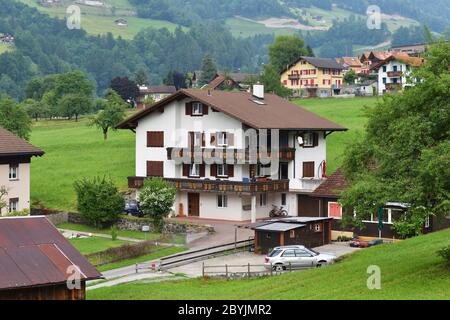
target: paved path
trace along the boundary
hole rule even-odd
[[[112,239],[112,236],[108,234],[97,233],[93,233],[77,231],[68,229],[64,229],[58,228],[58,230],[62,231],[64,237],[68,238],[72,237],[70,236],[76,237],[77,234],[82,235],[96,237]],[[142,240],[133,238],[125,237],[118,236],[117,239],[119,240],[133,242],[141,242],[145,240]]]
[[[144,273],[140,273],[136,274],[136,273],[113,279],[109,281],[98,283],[100,284],[95,284],[91,286],[87,286],[85,290],[93,290],[98,288],[114,286],[115,285],[146,279],[155,279],[165,277],[169,277],[173,275],[171,273],[157,272],[146,272]],[[183,277],[179,277],[177,278],[181,278]]]

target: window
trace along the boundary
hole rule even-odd
[[[9,212],[18,211],[19,209],[19,199],[17,198],[11,198],[9,201]]]
[[[219,132],[218,134],[217,132],[218,146],[226,146],[228,145],[227,134],[226,132]]]
[[[387,83],[387,79],[385,78],[382,79],[384,85],[385,84]]]
[[[321,232],[322,230],[322,224],[318,223],[316,224],[314,224],[314,232]]]
[[[147,161],[147,177],[163,177],[164,175],[164,162],[162,161]]]
[[[314,175],[315,169],[315,165],[313,161],[311,162],[303,162],[303,178],[314,178],[315,174]]]
[[[398,66],[393,66],[393,71],[396,72],[398,71]]]
[[[228,176],[227,169],[227,165],[222,164],[218,164],[217,167],[217,176],[227,177]]]
[[[313,147],[314,144],[313,133],[305,133],[303,136],[303,147]]]
[[[387,71],[387,67],[385,66],[383,66],[383,72],[386,72]]]
[[[290,230],[289,235],[289,236],[291,239],[295,238],[295,230]]]
[[[267,204],[267,194],[265,193],[261,193],[259,196],[259,204],[261,207],[265,207]]]
[[[286,206],[287,202],[286,195],[287,194],[283,193],[281,195],[281,204],[282,206]]]
[[[198,177],[200,174],[200,165],[198,164],[191,164],[190,167],[190,171],[189,175],[194,177]]]
[[[221,194],[220,193],[217,197],[217,204],[218,208],[227,208],[227,195]]]
[[[10,164],[9,169],[9,180],[18,180],[19,176],[19,171],[18,173],[19,168],[18,164]]]
[[[282,257],[295,257],[295,251],[293,250],[286,250],[282,255]]]
[[[203,115],[203,105],[199,102],[194,102],[192,105],[192,115]]]
[[[164,147],[164,132],[162,131],[148,131],[147,134],[147,147]]]
[[[304,250],[298,249],[296,249],[295,252],[296,257],[311,257],[311,254],[308,252]]]
[[[204,146],[204,134],[200,132],[190,132],[190,145],[193,147],[200,147]]]
[[[328,202],[328,216],[331,217],[339,219],[343,218],[342,217],[342,207],[336,202]]]

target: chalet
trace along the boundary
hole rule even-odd
[[[378,72],[378,94],[382,95],[389,92],[394,92],[402,90],[406,87],[413,85],[414,81],[408,81],[409,76],[411,75],[412,69],[420,66],[423,62],[423,58],[411,57],[404,53],[398,53],[394,52],[390,57],[376,65],[373,69]]]
[[[15,39],[11,34],[6,34],[0,33],[0,43],[9,44],[13,44]]]
[[[251,77],[255,77],[256,75],[249,74],[237,72],[237,73],[219,72],[216,76],[206,87],[206,89],[215,90],[234,89],[244,91],[250,90],[250,86],[245,84],[244,82],[247,78]]]
[[[149,87],[143,86],[139,87],[139,95],[137,99],[137,108],[140,109],[144,109],[149,106],[145,104],[145,100],[149,98],[152,98],[154,102],[158,102],[163,99],[169,96],[177,91],[175,87],[176,86],[172,86],[162,85],[160,86],[153,86]]]
[[[344,71],[347,71],[352,70],[356,72],[356,74],[360,74],[362,70],[362,64],[358,58],[356,57],[343,57],[341,58],[336,58],[336,62],[342,65],[344,69]]]
[[[0,212],[0,216],[16,211],[22,211],[30,208],[30,164],[32,156],[42,156],[44,152],[5,129],[0,126],[0,186],[6,188],[7,193],[2,200],[6,203],[6,208],[2,208]]]
[[[333,59],[318,58],[312,57],[302,57],[286,67],[281,73],[281,82],[285,87],[294,91],[294,96],[305,97],[329,97],[333,95],[338,95],[340,92],[343,80],[343,72],[344,67]]]
[[[0,218],[0,300],[81,300],[85,298],[86,281],[101,278],[101,274],[77,251],[45,217],[32,216],[28,217]]]
[[[387,52],[373,51],[369,52],[364,52],[360,58],[360,63],[361,61],[362,65],[361,73],[364,74],[368,75],[373,74],[373,66],[375,66],[386,60],[387,58],[391,56],[391,53]]]
[[[129,188],[140,189],[146,177],[163,177],[177,189],[176,200],[173,210],[176,215],[214,219],[244,221],[268,218],[272,204],[286,208],[290,215],[297,216],[302,209],[298,207],[299,195],[311,193],[326,177],[326,139],[329,134],[347,129],[272,94],[265,94],[263,85],[254,85],[253,93],[206,90],[183,89],[148,108],[137,113],[116,126],[120,129],[130,129],[136,133],[136,175],[128,178]]]
[[[383,226],[381,230],[378,229],[378,218],[377,213],[368,213],[366,218],[363,222],[364,227],[360,228],[350,225],[343,226],[341,222],[344,213],[342,208],[338,201],[342,192],[348,187],[348,183],[340,169],[338,169],[310,194],[302,196],[300,205],[303,209],[299,214],[300,216],[311,217],[324,217],[333,218],[332,223],[332,239],[336,239],[339,236],[344,236],[351,237],[355,236],[393,238],[400,238],[393,228],[393,222],[400,218],[404,211],[408,209],[408,205],[397,202],[388,202],[383,210]],[[429,217],[424,223],[423,232],[426,233],[450,227],[450,219],[446,219],[442,220],[435,217]]]
[[[396,46],[390,49],[390,52],[396,52],[405,53],[413,57],[418,57],[422,54],[425,53],[427,46],[426,44],[414,44],[410,45]]]

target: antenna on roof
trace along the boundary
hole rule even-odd
[[[212,96],[212,94],[211,89],[208,89],[207,94],[208,96]]]

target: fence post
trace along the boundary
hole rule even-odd
[[[250,263],[248,263],[248,275],[249,279],[251,275],[250,272]]]
[[[202,264],[202,277],[205,277],[205,266],[203,261]]]
[[[138,263],[136,263],[135,266],[135,271],[137,275],[138,272]]]
[[[226,280],[228,280],[228,266],[226,263],[225,267],[226,273]]]

